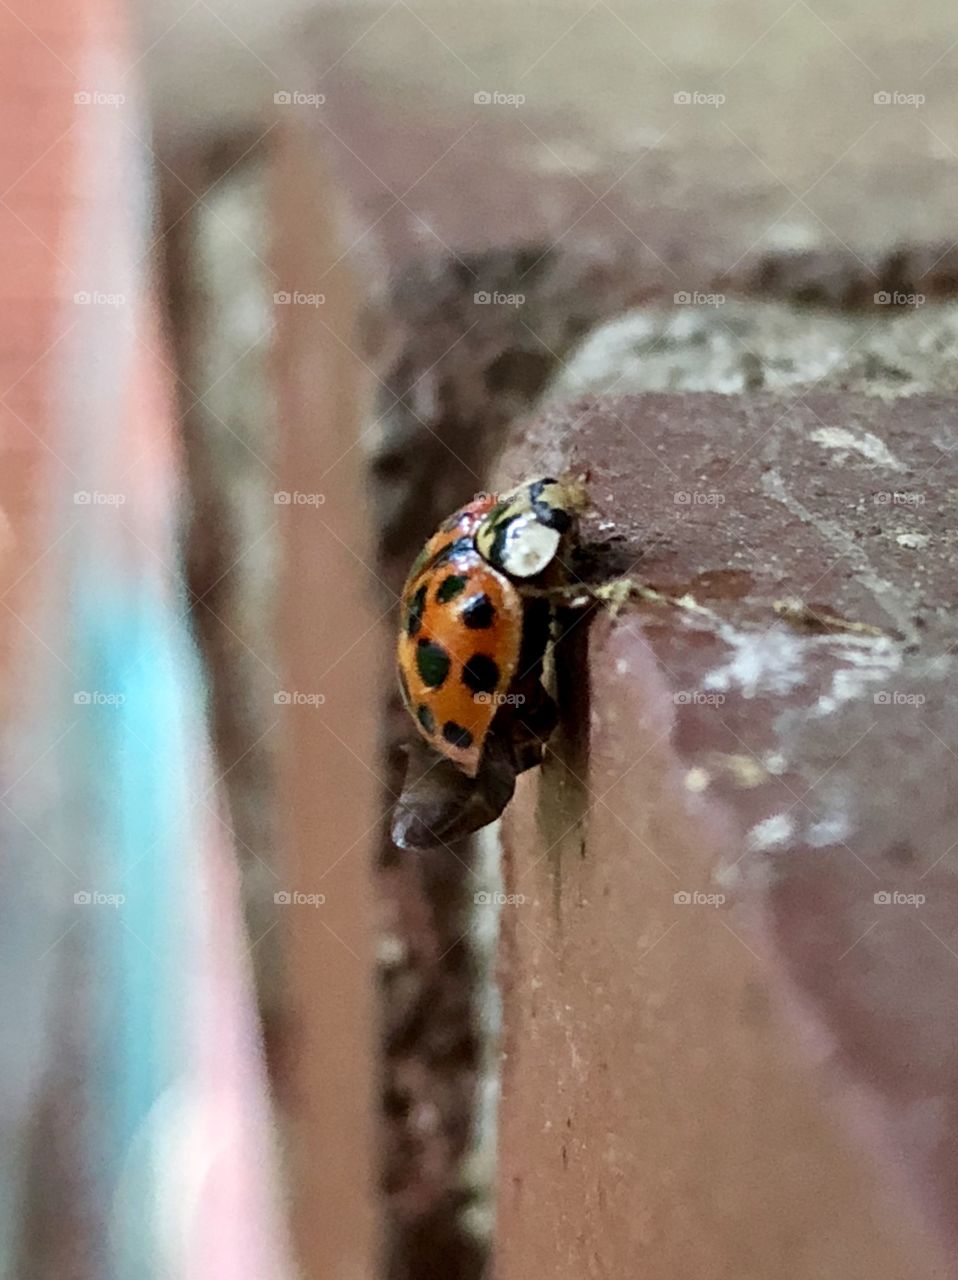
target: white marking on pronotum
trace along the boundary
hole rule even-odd
[[[880,438],[868,431],[856,432],[846,428],[826,426],[813,430],[809,438],[815,442],[831,449],[845,449],[855,451],[870,462],[901,472],[906,468],[890,451]]]
[[[542,571],[553,559],[561,539],[559,531],[542,524],[533,514],[513,519],[507,532],[501,563],[508,574],[523,578],[533,576]]]
[[[794,821],[785,813],[771,816],[757,823],[747,834],[746,845],[749,852],[761,852],[780,847],[785,844],[794,833]]]

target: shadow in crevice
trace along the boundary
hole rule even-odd
[[[562,868],[565,858],[585,858],[587,825],[590,805],[589,769],[590,695],[589,664],[589,632],[597,610],[594,605],[584,610],[559,609],[556,613],[554,642],[551,649],[548,675],[558,709],[558,723],[549,741],[539,778],[537,805],[537,824],[552,874],[554,908],[557,919],[561,917]]]

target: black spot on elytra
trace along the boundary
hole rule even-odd
[[[487,594],[483,593],[467,601],[461,613],[462,621],[467,628],[474,630],[483,630],[491,627],[495,618],[495,607]]]
[[[410,637],[414,636],[421,630],[423,610],[424,612],[427,586],[422,584],[408,602],[408,610],[406,627],[407,633]]]
[[[439,688],[445,680],[450,667],[450,658],[442,647],[434,642],[422,637],[417,643],[416,663],[419,674],[424,684],[431,688]]]
[[[425,731],[430,734],[434,734],[436,729],[435,720],[432,712],[429,707],[424,704],[420,704],[417,709],[416,714],[418,721]]]
[[[495,691],[499,682],[499,669],[494,659],[482,654],[474,654],[465,665],[462,672],[462,682],[474,693],[491,693]]]
[[[455,598],[466,588],[467,580],[463,575],[451,574],[445,578],[436,591],[435,596],[436,601],[442,604],[447,603]]]
[[[472,745],[473,737],[469,730],[453,721],[446,721],[443,727],[443,738],[452,745],[459,748],[466,749]]]

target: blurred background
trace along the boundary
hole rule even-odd
[[[0,1101],[0,1275],[45,1280],[142,1277],[512,1280],[539,1266],[554,1275],[946,1277],[954,1272],[955,914],[951,891],[953,719],[945,696],[907,680],[950,681],[958,262],[958,25],[950,5],[768,0],[317,3],[232,0],[13,0],[2,7],[3,466],[0,470],[0,641],[4,653],[0,977],[6,1030]],[[811,746],[758,746],[801,681],[777,650],[708,685],[706,646],[612,649],[639,708],[682,665],[713,696],[662,733],[692,780],[673,802],[650,756],[621,797],[598,783],[606,756],[630,764],[601,682],[577,712],[592,730],[597,774],[573,751],[567,779],[522,787],[511,825],[417,855],[388,839],[408,731],[391,676],[396,603],[411,560],[440,520],[479,491],[567,463],[594,467],[604,570],[709,601],[716,629],[786,596],[825,696],[850,702],[848,669],[902,696],[896,731]],[[915,770],[912,800],[935,830],[916,855],[898,831],[886,867],[939,875],[937,916],[871,936],[871,915],[846,919],[821,882],[767,902],[768,866],[737,881],[740,857],[850,847],[879,890],[878,817],[863,851],[852,819],[877,795],[912,829],[895,789],[924,750],[945,751]],[[861,764],[828,832],[811,837],[753,802],[807,757],[803,802],[847,755]],[[640,966],[677,921],[685,885],[743,901],[743,916],[673,937],[658,987]],[[618,890],[648,846],[662,865],[696,865],[698,880]],[[492,898],[542,862],[533,914],[509,919]],[[673,816],[722,775],[735,790],[706,811]],[[569,891],[569,869],[595,855],[610,880]],[[926,731],[904,718],[930,698],[942,718]],[[576,916],[611,895],[622,914]],[[778,506],[772,471],[800,495]],[[610,832],[588,823],[600,806],[617,818]]]

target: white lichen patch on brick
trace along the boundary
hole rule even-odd
[[[805,832],[804,839],[806,844],[813,848],[820,848],[843,842],[851,832],[851,823],[847,813],[839,812],[809,824]]]
[[[749,852],[763,852],[782,847],[793,836],[795,828],[793,819],[785,812],[764,819],[751,828],[746,837],[746,846]]]
[[[739,753],[710,752],[707,757],[709,765],[713,772],[726,778],[735,786],[741,789],[752,789],[767,782],[769,775],[755,755]]]
[[[900,645],[887,637],[848,633],[844,634],[800,635],[786,628],[775,626],[762,630],[739,630],[723,622],[718,629],[720,637],[732,650],[730,660],[708,672],[702,680],[702,689],[726,693],[736,691],[748,700],[761,695],[786,696],[809,682],[809,660],[817,660],[816,666],[821,669],[823,657],[833,666],[828,691],[820,694],[811,709],[817,714],[828,714],[846,703],[865,696],[869,685],[886,682],[901,668],[902,652]]]
[[[917,533],[906,532],[896,535],[896,543],[903,548],[914,550],[920,550],[924,549],[929,545],[930,539],[928,535]]]
[[[700,793],[706,790],[711,783],[712,779],[708,770],[698,766],[694,766],[686,772],[684,783],[686,789],[694,794]]]
[[[732,648],[732,657],[727,663],[707,673],[702,682],[702,688],[710,691],[727,692],[737,688],[747,700],[763,693],[786,695],[805,681],[803,640],[784,628],[772,627],[763,631],[740,631],[723,623],[720,629],[721,638]]]
[[[868,686],[878,683],[883,684],[900,669],[902,662],[901,648],[894,642],[884,637],[844,636],[819,638],[828,641],[832,651],[845,664],[833,671],[830,690],[818,698],[814,709],[820,714],[829,714],[844,704],[868,695]]]
[[[874,434],[866,431],[857,432],[843,427],[824,426],[811,432],[809,439],[829,449],[842,450],[847,457],[848,450],[857,453],[871,463],[896,471],[902,471],[906,468],[890,451],[884,442]]]

